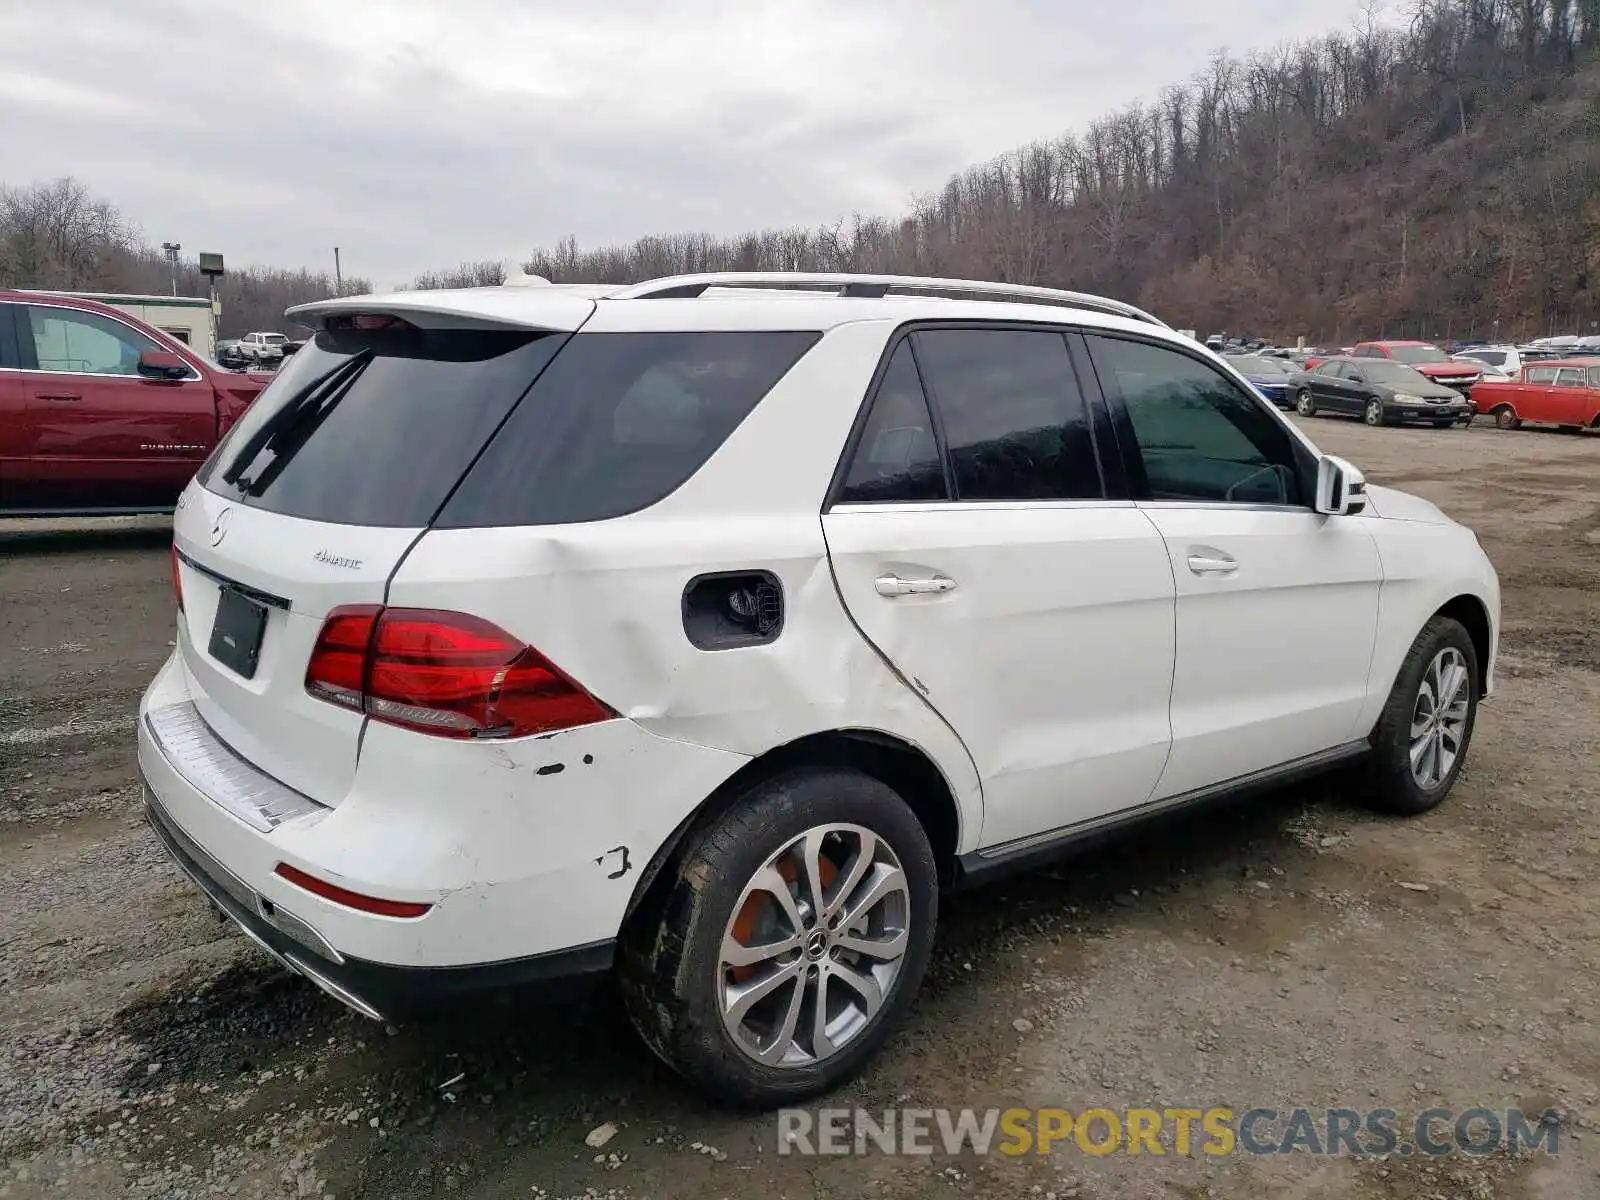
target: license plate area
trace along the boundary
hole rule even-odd
[[[233,587],[224,585],[220,588],[218,603],[207,652],[213,659],[245,679],[253,678],[257,668],[266,625],[267,611],[265,606]]]

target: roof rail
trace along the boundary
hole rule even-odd
[[[612,299],[696,298],[709,288],[720,286],[783,287],[801,290],[835,289],[840,296],[882,298],[890,292],[954,293],[987,298],[1069,306],[1120,316],[1168,328],[1166,323],[1141,309],[1116,300],[1090,294],[1036,286],[972,280],[869,274],[817,272],[714,272],[667,277],[646,281],[613,293]]]

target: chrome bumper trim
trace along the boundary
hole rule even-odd
[[[214,803],[259,832],[268,833],[283,823],[327,808],[278,781],[242,758],[213,732],[190,701],[148,711],[144,720],[154,742],[175,771]]]

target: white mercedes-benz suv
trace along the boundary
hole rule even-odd
[[[153,829],[216,906],[283,963],[360,1012],[384,1019],[476,989],[615,973],[644,1040],[683,1075],[725,1099],[775,1105],[823,1091],[863,1065],[911,1005],[930,955],[940,894],[1067,851],[1132,822],[1347,764],[1349,785],[1391,812],[1430,810],[1453,788],[1492,679],[1500,616],[1498,580],[1473,534],[1421,499],[1377,487],[1317,448],[1218,357],[1134,307],[1089,295],[990,283],[869,276],[751,274],[681,277],[625,287],[544,284],[336,299],[291,311],[317,332],[240,421],[184,493],[175,519],[176,648],[141,702],[138,755]]]

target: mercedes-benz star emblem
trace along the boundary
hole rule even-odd
[[[218,546],[225,537],[231,520],[232,508],[226,508],[219,513],[212,527],[210,538],[210,542],[213,547]]]

